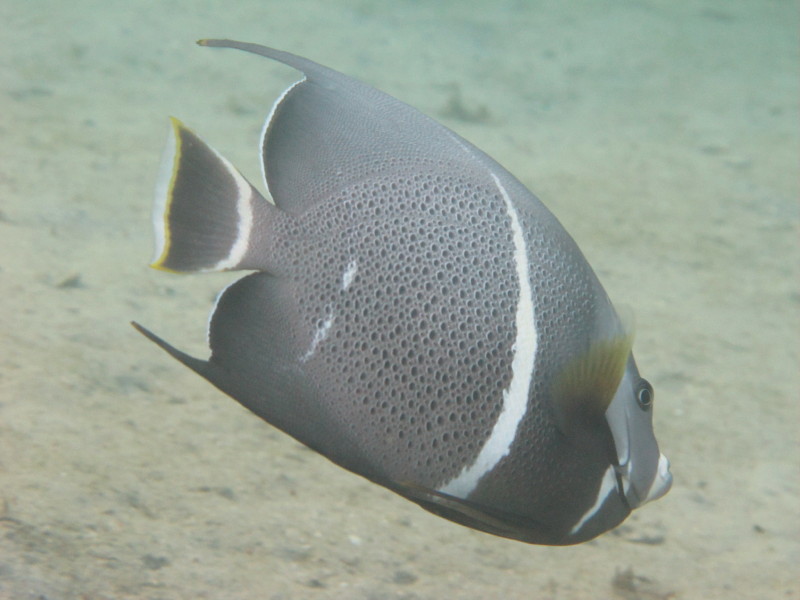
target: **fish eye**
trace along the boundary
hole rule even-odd
[[[648,381],[641,379],[639,388],[637,391],[636,398],[639,405],[643,410],[649,410],[653,403],[654,395],[654,391],[651,385]]]

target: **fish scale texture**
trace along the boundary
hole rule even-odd
[[[309,350],[328,322],[324,342],[319,343],[306,363],[312,378],[324,387],[324,397],[343,429],[348,430],[394,481],[412,480],[432,488],[457,475],[465,463],[472,462],[490,433],[503,404],[503,389],[509,385],[515,336],[514,319],[519,292],[509,218],[499,192],[462,176],[424,172],[424,165],[407,174],[390,173],[348,186],[336,199],[318,206],[275,232],[291,264],[291,276]],[[345,286],[348,269],[355,272]]]

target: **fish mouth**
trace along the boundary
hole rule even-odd
[[[656,476],[648,491],[647,495],[641,503],[644,504],[658,499],[662,497],[671,489],[673,478],[670,469],[670,462],[664,454],[660,454],[658,463]]]
[[[670,471],[670,461],[660,452],[655,475],[646,490],[636,486],[632,479],[632,466],[630,462],[616,467],[619,493],[625,500],[631,511],[647,503],[658,499],[665,495],[670,489],[672,484],[672,475]]]

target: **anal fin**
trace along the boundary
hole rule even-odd
[[[200,375],[208,379],[208,361],[195,358],[179,350],[146,328],[132,320],[131,325],[140,333],[174,358],[186,366]]]

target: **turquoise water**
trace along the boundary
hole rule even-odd
[[[265,599],[601,598],[800,598],[798,351],[799,319],[798,260],[798,8],[791,2],[756,0],[669,2],[173,2],[43,1],[0,3],[0,303],[0,599],[188,598]],[[238,275],[180,277],[150,270],[152,190],[170,114],[181,118],[255,181],[260,181],[257,147],[260,128],[272,102],[298,75],[269,61],[194,46],[201,37],[225,37],[262,43],[299,53],[369,82],[434,116],[495,157],[544,200],[578,242],[616,303],[631,305],[637,316],[636,354],[640,367],[656,388],[656,433],[673,466],[674,488],[665,498],[634,513],[622,527],[587,544],[568,548],[529,547],[447,523],[331,464],[269,427],[152,347],[127,324],[135,318],[194,354],[205,355],[205,322],[216,292]]]

